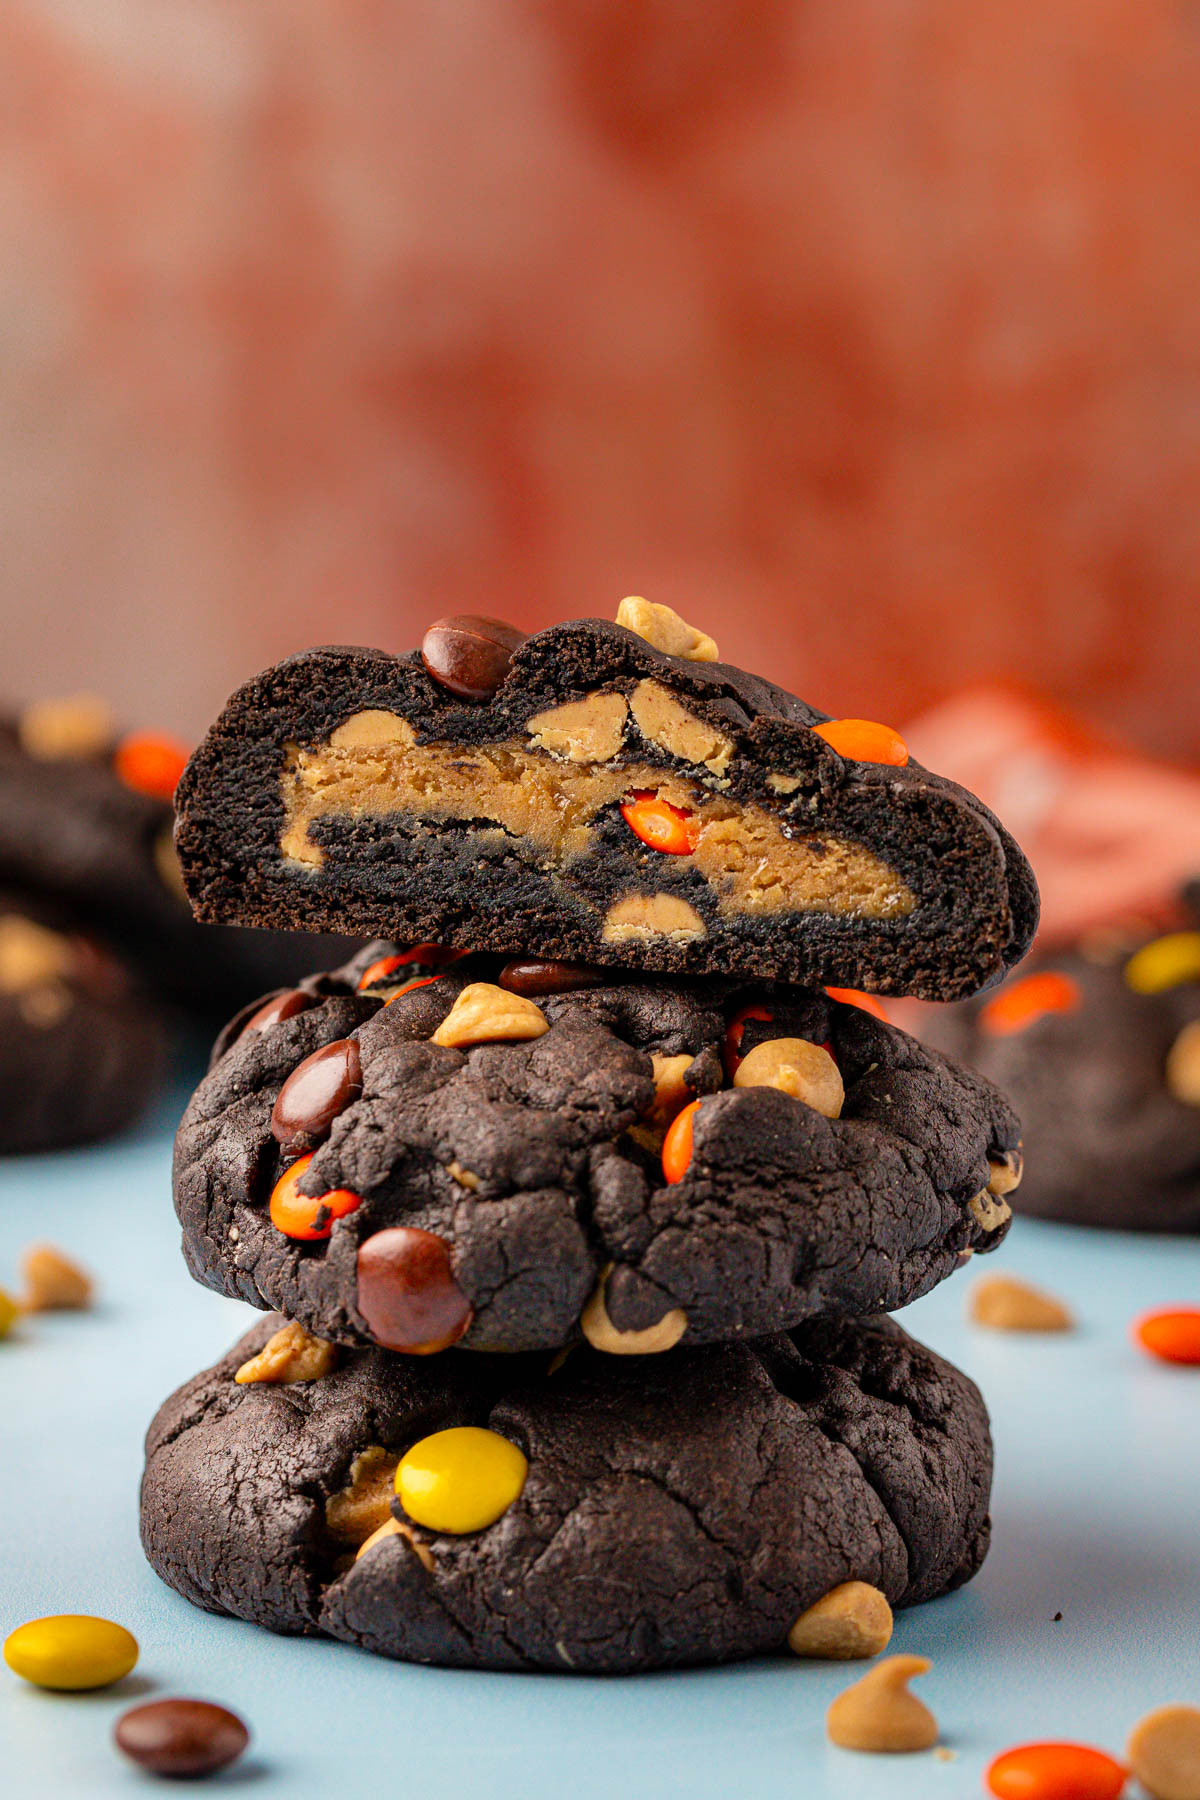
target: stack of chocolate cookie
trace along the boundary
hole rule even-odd
[[[869,1654],[888,1640],[890,1609],[945,1593],[975,1572],[987,1547],[991,1455],[986,1413],[974,1385],[885,1317],[1003,1238],[1021,1162],[1018,1120],[993,1086],[887,1024],[874,993],[955,999],[998,979],[1025,953],[1036,922],[1036,890],[1021,852],[977,800],[912,763],[896,733],[866,721],[830,720],[779,689],[716,661],[716,646],[668,610],[630,601],[615,625],[581,620],[528,638],[488,620],[441,621],[410,656],[326,648],[284,662],[237,693],[192,761],[179,790],[178,847],[186,885],[202,920],[386,934],[343,967],[266,998],[225,1030],[179,1130],[174,1187],[189,1269],[200,1282],[278,1313],[167,1402],[149,1432],[143,1536],[153,1566],[190,1600],[287,1632],[323,1632],[396,1657],[476,1666],[621,1671],[785,1650]]]

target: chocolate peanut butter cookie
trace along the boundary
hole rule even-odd
[[[279,994],[229,1027],[178,1131],[174,1190],[189,1270],[217,1291],[284,1312],[324,1338],[424,1354],[460,1344],[481,1351],[555,1349],[579,1338],[620,1355],[764,1334],[831,1311],[878,1312],[905,1305],[949,1275],[963,1250],[992,1248],[1004,1236],[1020,1161],[1018,1120],[995,1089],[862,1008],[811,990],[710,981],[620,980],[597,968],[375,944],[340,970]]]
[[[618,625],[591,618],[527,637],[487,619],[442,620],[409,655],[345,648],[315,649],[270,669],[236,693],[191,761],[179,787],[177,840],[185,886],[204,921],[383,933],[644,971],[738,974],[951,1000],[995,980],[1026,951],[1037,920],[1037,889],[1022,853],[976,798],[911,761],[896,732],[865,720],[832,720],[770,683],[714,660],[717,648],[665,609],[626,601]]]
[[[920,1027],[924,1038],[976,1068],[1011,1095],[1024,1120],[1030,1174],[1013,1202],[1028,1213],[1082,1224],[1164,1232],[1200,1232],[1200,929],[1137,937],[1118,930],[1093,934],[1075,950],[1039,957],[1026,972],[986,1000],[931,1011]]]
[[[806,1611],[848,1581],[869,1584],[896,1608],[928,1600],[968,1580],[987,1553],[991,1450],[986,1411],[973,1383],[887,1320],[835,1320],[747,1344],[677,1352],[635,1369],[578,1348],[560,1365],[544,1357],[408,1359],[377,1351],[336,1351],[277,1318],[261,1322],[224,1360],[169,1398],[149,1430],[141,1531],[147,1557],[162,1578],[193,1603],[286,1633],[325,1634],[398,1659],[491,1668],[618,1672],[781,1652]]]
[[[122,1129],[141,1112],[156,1084],[164,1061],[159,1025],[134,993],[127,974],[104,950],[67,926],[46,906],[11,894],[0,899],[0,1154],[24,1153],[68,1146],[107,1137]]]
[[[43,898],[70,913],[114,948],[152,996],[218,1014],[272,983],[292,979],[331,952],[329,940],[196,925],[184,897],[173,842],[172,793],[185,759],[173,742],[143,733],[120,737],[103,702],[81,695],[72,699],[37,702],[0,726],[0,883]],[[331,953],[344,955],[349,947],[344,939]]]

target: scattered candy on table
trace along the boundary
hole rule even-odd
[[[110,1686],[130,1673],[138,1659],[138,1641],[122,1626],[99,1617],[69,1614],[49,1616],[27,1622],[10,1633],[3,1646],[5,1662],[17,1675],[37,1686],[52,1689],[78,1691]]]
[[[1146,1313],[1136,1320],[1132,1329],[1135,1342],[1150,1355],[1160,1360],[1181,1365],[1200,1365],[1200,1307],[1184,1306],[1159,1309]]]
[[[912,1753],[931,1748],[937,1741],[940,1729],[932,1712],[908,1689],[908,1681],[929,1671],[932,1665],[927,1658],[917,1655],[896,1655],[885,1658],[831,1703],[825,1725],[830,1741],[844,1749],[883,1754]]]
[[[189,1698],[167,1698],[137,1706],[121,1715],[113,1731],[115,1745],[138,1766],[158,1776],[181,1778],[211,1775],[233,1763],[244,1751],[249,1741],[249,1730],[234,1712],[213,1703]]]
[[[1014,1747],[994,1759],[985,1774],[985,1789],[998,1800],[1118,1800],[1128,1781],[1128,1770],[1108,1754],[1084,1745],[1061,1742],[1040,1742]]]

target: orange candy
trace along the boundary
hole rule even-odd
[[[188,751],[175,740],[159,734],[135,733],[125,737],[118,746],[114,758],[114,769],[119,779],[130,788],[164,801],[170,801],[188,760]]]
[[[1055,971],[1046,971],[1025,977],[996,996],[982,1008],[979,1018],[980,1028],[993,1035],[1010,1035],[1026,1029],[1041,1017],[1051,1013],[1074,1011],[1081,1003],[1081,993],[1078,985],[1071,977]]]
[[[909,753],[905,742],[893,728],[870,720],[848,718],[831,720],[813,728],[839,755],[848,760],[904,767],[909,762]]]
[[[701,1101],[697,1100],[691,1102],[678,1113],[668,1129],[663,1142],[661,1154],[663,1173],[668,1183],[676,1183],[684,1177],[691,1163],[693,1152],[693,1122]]]
[[[1132,1329],[1135,1342],[1151,1355],[1161,1360],[1180,1365],[1200,1365],[1200,1307],[1189,1306],[1159,1309],[1146,1314],[1136,1321]]]
[[[422,978],[417,978],[402,985],[389,995],[385,1005],[389,1005],[407,993],[434,983],[442,979],[439,975]]]
[[[286,1237],[306,1241],[318,1241],[330,1237],[333,1221],[355,1211],[362,1203],[362,1197],[347,1189],[332,1190],[319,1196],[307,1196],[297,1192],[297,1184],[313,1160],[313,1153],[309,1153],[290,1165],[277,1182],[271,1196],[269,1212],[272,1224]]]
[[[881,1002],[874,996],[860,991],[846,988],[826,987],[825,994],[836,1002],[857,1007],[887,1023],[887,1012]]]
[[[394,954],[378,959],[365,970],[358,983],[358,991],[363,991],[383,982],[398,969],[413,963],[429,966],[435,966],[456,961],[467,955],[467,951],[449,948],[430,943],[422,943],[404,952]]]
[[[1103,1752],[1078,1744],[1051,1742],[1018,1746],[1003,1753],[990,1764],[985,1776],[986,1790],[1000,1800],[1118,1800],[1128,1782],[1128,1772],[1122,1765]]]
[[[627,824],[637,837],[650,848],[662,853],[673,855],[689,855],[695,851],[699,838],[699,823],[694,814],[672,805],[652,791],[636,791],[630,800],[622,804],[621,813]]]
[[[723,1060],[727,1077],[731,1081],[742,1058],[740,1046],[744,1035],[746,1023],[751,1020],[770,1022],[773,1015],[761,1005],[747,1005],[737,1011],[728,1025],[724,1042]]]

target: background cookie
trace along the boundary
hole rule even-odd
[[[388,1656],[469,1666],[615,1672],[781,1651],[797,1617],[838,1584],[856,1578],[881,1589],[894,1607],[925,1601],[968,1580],[987,1552],[991,1449],[985,1408],[972,1382],[886,1320],[839,1320],[750,1344],[681,1352],[635,1368],[580,1348],[551,1372],[544,1357],[407,1359],[376,1351],[342,1353],[330,1371],[307,1380],[252,1380],[255,1358],[284,1326],[279,1318],[261,1322],[224,1360],[168,1399],[150,1428],[142,1496],[142,1541],[154,1569],[191,1602],[289,1633],[323,1632]],[[394,1465],[419,1439],[465,1425],[487,1435],[447,1454],[439,1507],[460,1529],[417,1522],[392,1495]]]
[[[1011,1096],[1023,1119],[1028,1173],[1013,1203],[1021,1211],[1076,1223],[1155,1231],[1200,1231],[1200,931],[1184,930],[1151,938],[1117,930],[1092,934],[1078,950],[1040,957],[988,999],[925,1012],[919,1027],[925,1039],[981,1071]]]
[[[672,973],[731,973],[951,999],[990,983],[1025,953],[1037,920],[1036,884],[1021,851],[974,796],[912,763],[896,732],[862,721],[835,721],[760,678],[716,661],[716,646],[667,610],[634,600],[621,608],[636,630],[591,618],[530,636],[489,620],[442,621],[427,631],[421,651],[398,657],[367,649],[319,648],[276,665],[235,694],[188,766],[178,792],[180,865],[198,917],[215,922],[355,930]]]
[[[1004,1196],[1019,1177],[1019,1123],[1000,1093],[860,1007],[805,989],[611,979],[601,971],[473,956],[447,964],[411,959],[452,953],[374,945],[344,968],[240,1016],[186,1111],[176,1142],[175,1197],[189,1270],[218,1291],[285,1312],[322,1337],[401,1350],[558,1348],[584,1333],[609,1349],[643,1352],[785,1329],[818,1312],[891,1310],[916,1298],[952,1272],[962,1251],[995,1247],[1011,1216]]]

